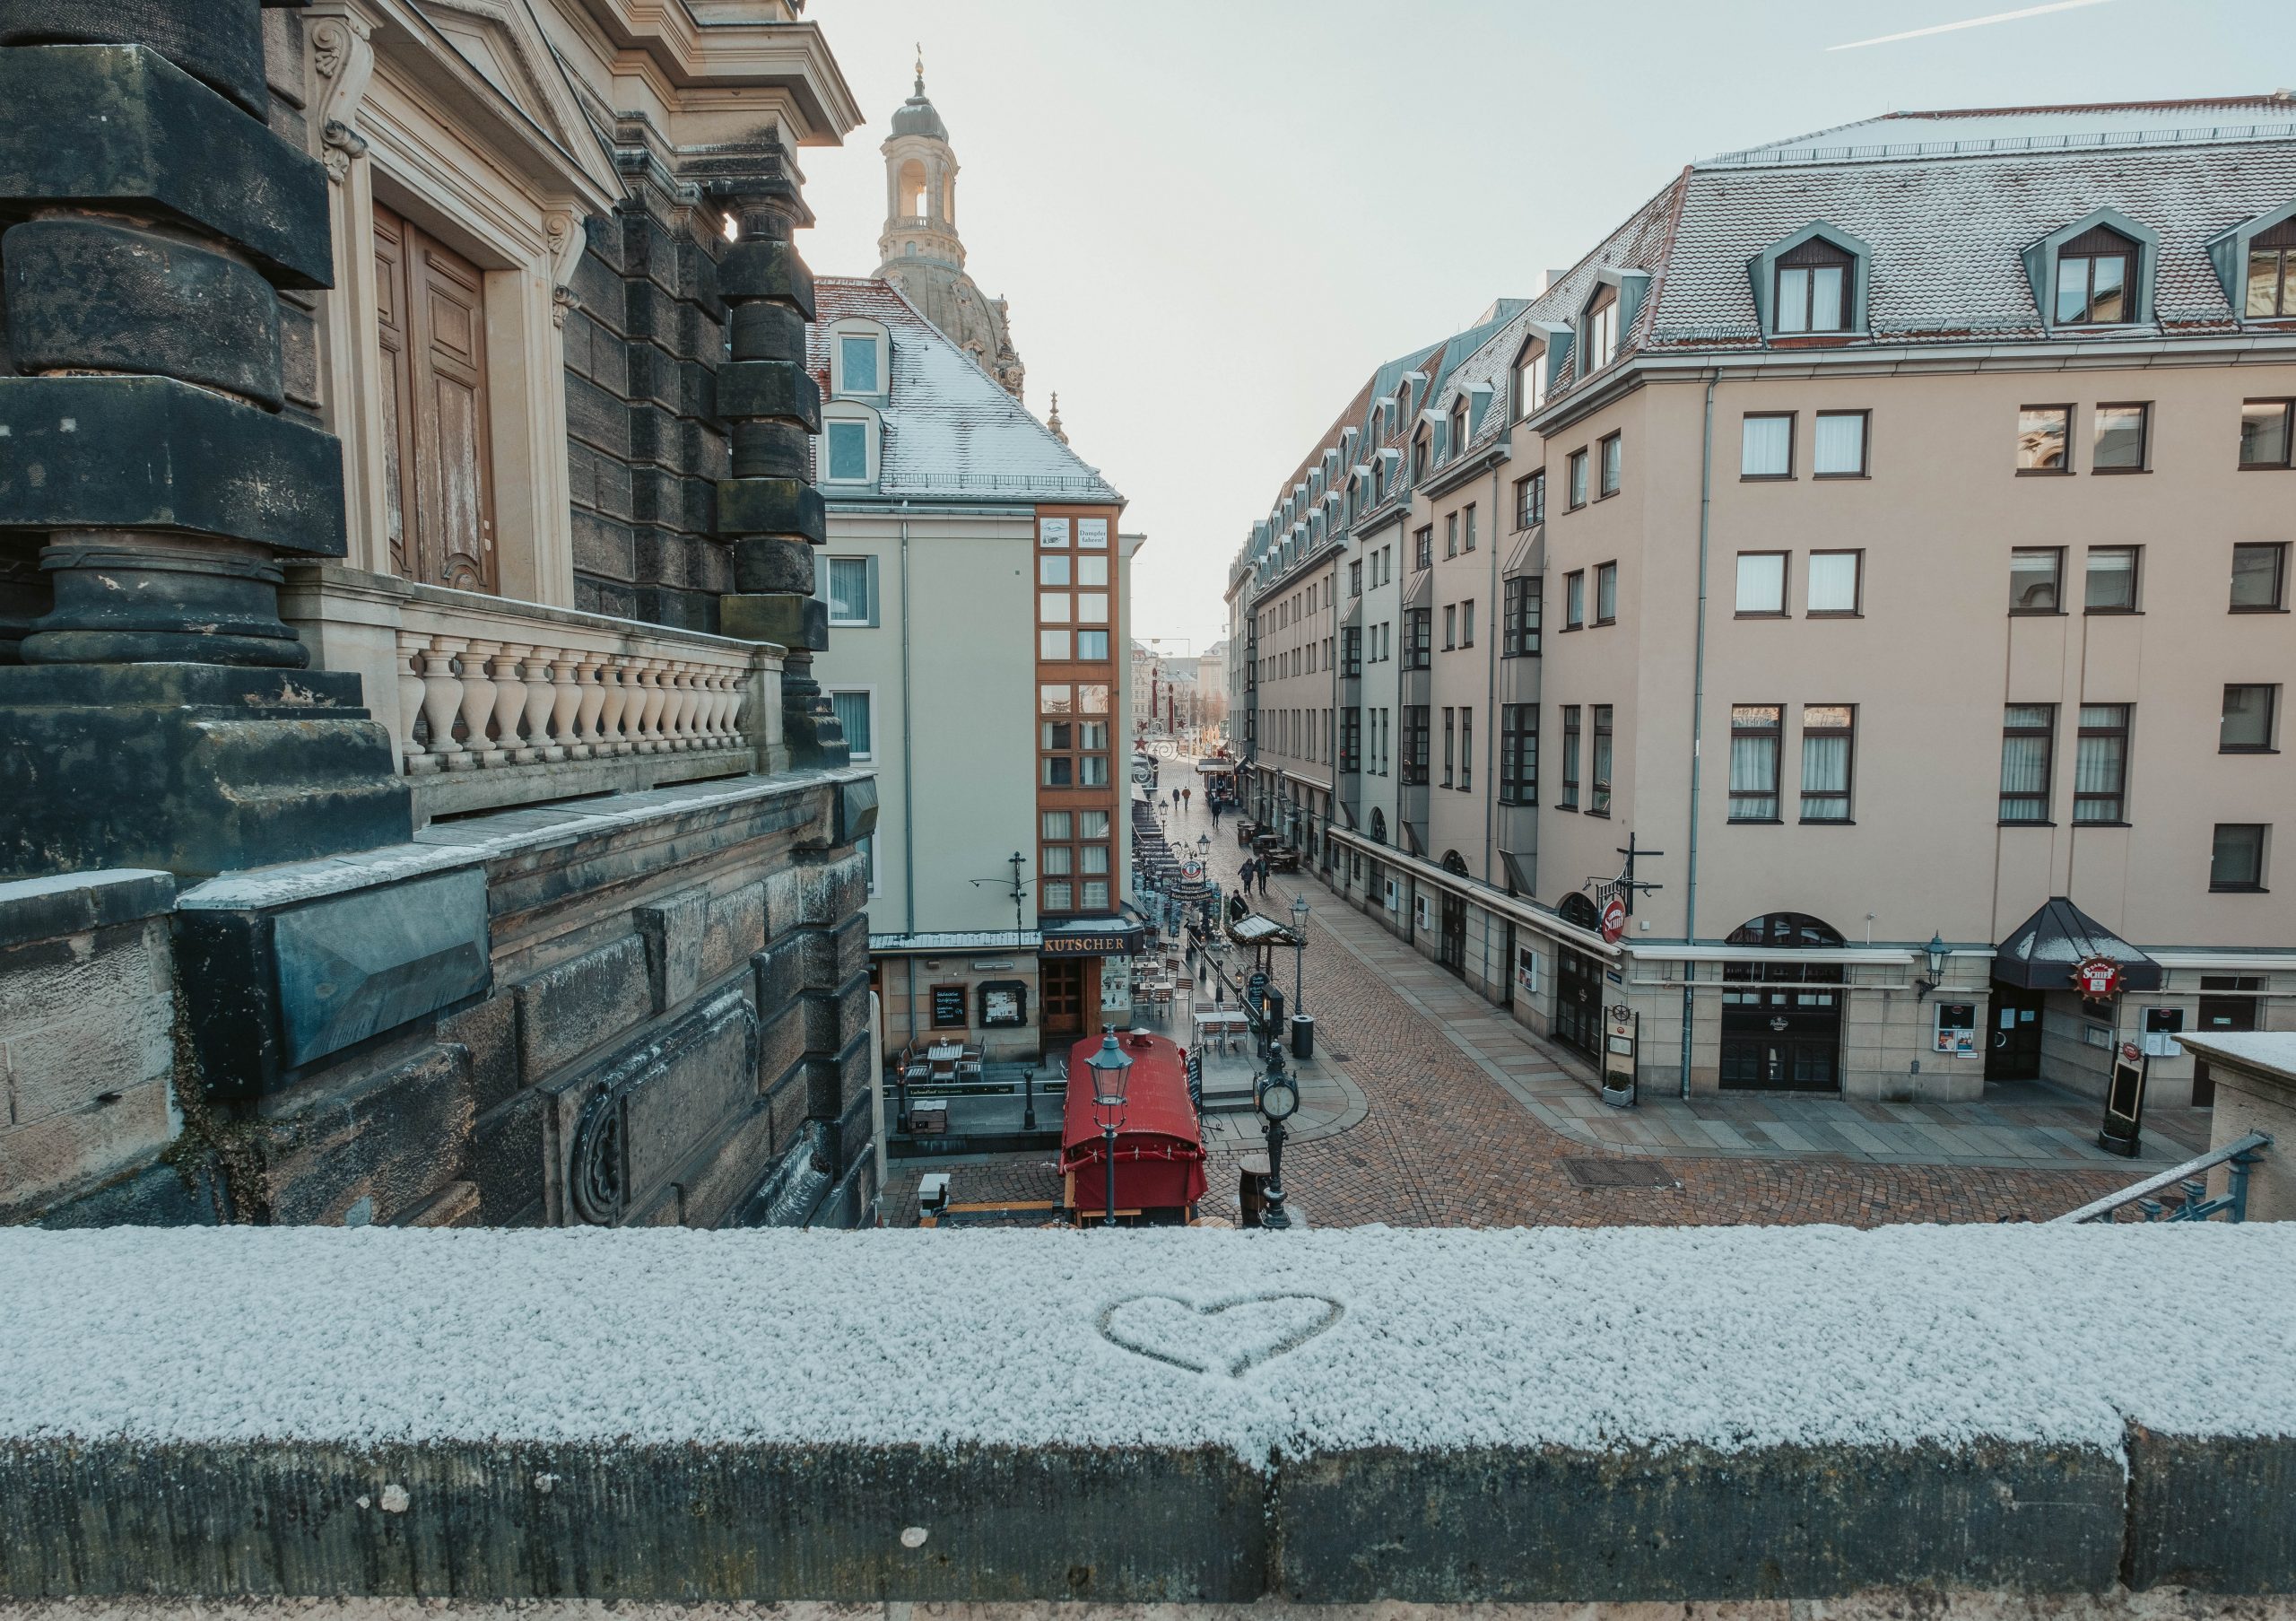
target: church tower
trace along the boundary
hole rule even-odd
[[[1024,368],[1011,343],[1004,299],[987,299],[965,270],[965,251],[956,226],[955,186],[959,167],[942,118],[925,93],[920,54],[913,94],[893,115],[891,137],[881,147],[886,161],[888,205],[876,276],[895,285],[939,330],[966,351],[1017,400],[1023,395]]]

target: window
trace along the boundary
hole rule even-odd
[[[2251,239],[2248,257],[2244,314],[2250,318],[2296,318],[2296,219],[2289,219]]]
[[[2074,820],[2076,824],[2115,824],[2126,823],[2125,800],[2129,722],[2132,706],[2122,704],[2083,704],[2079,710],[2076,746]]]
[[[1044,839],[1050,841],[1066,841],[1073,836],[1073,813],[1065,810],[1048,810],[1040,814]]]
[[[1441,786],[1448,789],[1454,786],[1455,725],[1455,709],[1446,705],[1442,710],[1442,735],[1443,742]]]
[[[1475,505],[1471,504],[1464,510],[1464,530],[1463,551],[1471,553],[1477,549],[1477,513]]]
[[[877,623],[873,588],[874,573],[872,558],[827,558],[828,623],[832,626],[866,626]]]
[[[832,691],[828,694],[832,710],[839,724],[854,760],[860,761],[873,756],[872,694],[866,691]]]
[[[2286,399],[2246,401],[2243,405],[2240,429],[2239,466],[2243,468],[2287,468],[2291,463],[2291,414],[2296,403]]]
[[[1065,913],[1073,910],[1073,886],[1070,883],[1048,881],[1042,886],[1039,907],[1040,913],[1048,914]]]
[[[1065,630],[1039,630],[1039,659],[1046,661],[1065,661],[1071,658],[1071,633]]]
[[[1742,430],[1742,478],[1751,480],[1789,479],[1793,476],[1792,458],[1795,414],[1754,414],[1744,416]]]
[[[2220,753],[2263,753],[2272,751],[2278,687],[2268,684],[2227,684],[2223,689],[2220,734]]]
[[[1850,705],[1805,704],[1802,711],[1802,751],[1800,820],[1806,823],[1846,823],[1851,819],[1850,797],[1853,765],[1855,707]]]
[[[1073,583],[1071,557],[1064,554],[1040,554],[1039,584],[1043,586],[1067,587]]]
[[[1536,803],[1537,750],[1538,736],[1536,705],[1510,704],[1502,706],[1499,803],[1528,806]]]
[[[1106,840],[1110,834],[1110,813],[1105,810],[1086,810],[1079,813],[1079,832],[1081,837],[1087,840]],[[1086,870],[1094,870],[1088,862]]]
[[[1425,670],[1430,667],[1432,617],[1431,608],[1406,609],[1406,650],[1405,667],[1406,670]]]
[[[1107,592],[1078,592],[1076,598],[1076,616],[1080,623],[1107,623],[1109,616],[1109,597]]]
[[[2149,405],[2145,404],[2098,405],[2093,419],[2092,470],[2098,473],[2127,473],[2145,471],[2148,433]]]
[[[1583,323],[1585,338],[1580,375],[1584,377],[1609,364],[1615,356],[1618,339],[1618,289],[1606,283],[1598,288],[1587,305]]]
[[[824,424],[828,449],[826,480],[846,482],[865,482],[869,475],[868,423],[857,420],[832,420]]]
[[[1104,630],[1098,631],[1083,630],[1076,632],[1076,656],[1080,660],[1093,661],[1106,661],[1109,658],[1109,632]]]
[[[2018,548],[2012,551],[2010,614],[2056,614],[2061,612],[2061,582],[2064,557],[2062,548]]]
[[[1109,905],[1109,885],[1107,881],[1087,879],[1082,886],[1083,906],[1089,911],[1106,911]]]
[[[1460,764],[1458,788],[1464,791],[1472,790],[1474,755],[1473,722],[1474,711],[1472,708],[1462,708],[1459,712],[1460,745]]]
[[[1079,782],[1083,787],[1107,787],[1109,779],[1109,763],[1106,754],[1086,754],[1079,757],[1080,772]]]
[[[873,395],[881,392],[878,339],[871,335],[841,335],[839,340],[839,393]]]
[[[1066,877],[1074,873],[1074,853],[1073,848],[1065,845],[1046,846],[1040,852],[1039,869],[1043,876]]]
[[[1475,602],[1471,599],[1459,605],[1461,614],[1461,633],[1460,647],[1471,648],[1474,645],[1475,627]]]
[[[1502,656],[1508,658],[1535,656],[1540,652],[1541,579],[1535,576],[1523,576],[1509,580],[1504,584]]]
[[[1544,521],[1544,472],[1540,470],[1518,480],[1514,485],[1516,526],[1518,530],[1532,527]]]
[[[1583,571],[1573,571],[1566,574],[1566,620],[1564,629],[1568,631],[1582,628],[1585,622],[1585,579]]]
[[[1447,515],[1445,527],[1446,531],[1445,555],[1448,559],[1459,555],[1459,515],[1456,512]]]
[[[1414,567],[1420,571],[1431,567],[1433,557],[1433,528],[1431,525],[1422,527],[1414,533]]]
[[[1518,419],[1531,415],[1545,403],[1547,355],[1544,344],[1537,344],[1526,351],[1516,368],[1515,383]],[[2296,296],[2292,296],[2292,305],[2296,305]]]
[[[1579,804],[1579,767],[1581,736],[1581,708],[1577,705],[1563,706],[1563,750],[1562,774],[1559,808],[1576,810]]]
[[[1363,587],[1363,571],[1361,560],[1351,561],[1349,567],[1349,593],[1352,598],[1361,597]]]
[[[1467,437],[1467,412],[1464,400],[1454,403],[1448,415],[1447,428],[1447,459],[1455,459],[1465,451]]]
[[[2266,830],[2266,824],[2216,824],[2213,831],[2210,877],[2211,891],[2260,892],[2264,887],[2264,863]]]
[[[2092,547],[2087,553],[2084,591],[2084,611],[2091,614],[2131,613],[2137,611],[2138,547]]]
[[[1610,815],[1613,754],[1613,705],[1592,705],[1593,736],[1592,780],[1588,814],[1605,816]]]
[[[1039,623],[1063,624],[1070,622],[1073,597],[1067,591],[1039,591]]]
[[[1569,509],[1574,510],[1586,506],[1587,499],[1587,451],[1583,449],[1570,453],[1567,465],[1567,498]]]
[[[1815,415],[1813,468],[1813,475],[1820,478],[1861,478],[1867,475],[1868,413],[1862,411],[1821,412]]]
[[[1047,714],[1065,714],[1071,711],[1072,701],[1072,688],[1065,684],[1044,684],[1039,687],[1040,712]]]
[[[1812,616],[1857,616],[1862,610],[1862,551],[1813,551],[1808,557],[1806,612]]]
[[[2072,472],[2067,454],[2072,408],[2068,405],[2025,406],[2020,410],[2017,447],[2017,471],[2021,474],[2037,473],[2061,474]]]
[[[1415,482],[1423,480],[1428,470],[1429,449],[1429,437],[1425,431],[1422,431],[1414,439],[1412,453],[1413,462],[1413,475]]]
[[[1041,785],[1048,788],[1068,788],[1074,786],[1074,761],[1065,754],[1041,757],[1042,776]]]
[[[2288,219],[2251,239],[2248,256],[2244,314],[2250,318],[2296,318],[2296,219]]]
[[[1786,588],[1788,553],[1779,552],[1740,553],[1737,558],[1735,610],[1738,616],[1784,616],[1786,613]]]
[[[1822,238],[1813,238],[1779,256],[1776,265],[1775,330],[1781,335],[1844,332],[1850,328],[1852,261],[1850,255]]]
[[[1404,708],[1404,782],[1407,785],[1425,785],[1428,780],[1429,732],[1430,710],[1428,706],[1415,705]]]
[[[2049,821],[2050,781],[2056,705],[2013,705],[2005,707],[1998,820],[2005,824],[2044,824]]]
[[[1613,623],[1616,620],[1618,566],[1615,562],[1605,562],[1596,569],[1596,588],[1595,623],[1600,626]]]
[[[1457,608],[1456,605],[1447,605],[1444,608],[1444,634],[1443,646],[1445,650],[1452,650],[1457,648]]]
[[[1338,763],[1342,772],[1360,773],[1361,710],[1350,708],[1342,711],[1339,745],[1340,756]]]
[[[1598,499],[1610,497],[1617,493],[1621,486],[1622,444],[1622,434],[1613,433],[1599,440],[1600,462],[1600,479]]]
[[[1732,708],[1729,791],[1729,821],[1770,823],[1779,821],[1779,769],[1782,737],[1782,707],[1778,705],[1736,705]]]
[[[2283,610],[2287,546],[2283,543],[2240,544],[2234,546],[2230,606],[2231,612],[2274,612]]]
[[[2134,320],[2136,244],[2102,226],[2074,238],[2059,254],[2054,319],[2057,325],[2117,324]]]
[[[1361,645],[1362,632],[1361,627],[1347,627],[1343,632],[1341,640],[1342,675],[1348,678],[1360,677],[1361,671]]]

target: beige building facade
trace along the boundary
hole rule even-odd
[[[2296,1027],[2296,911],[2274,854],[2296,781],[2281,751],[2282,703],[2296,659],[2288,612],[2296,291],[2285,279],[2296,231],[2296,105],[2253,102],[1892,118],[1694,166],[1455,368],[1420,419],[1429,470],[1412,491],[1404,615],[1426,614],[1424,699],[1401,676],[1409,729],[1399,829],[1342,828],[1317,855],[1334,887],[1590,1064],[1623,1043],[1644,1085],[1949,1100],[2034,1078],[2098,1093],[2124,1042],[2149,1052],[2156,1100],[2207,1102],[2211,1079],[2174,1039],[2179,1032]],[[2118,969],[2115,994],[2083,997],[2070,975],[2088,957]],[[2102,138],[2127,144],[2109,161],[2079,151]]]

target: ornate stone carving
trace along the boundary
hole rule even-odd
[[[364,155],[370,147],[367,140],[340,121],[329,120],[322,129],[322,159],[331,177],[338,182],[345,179],[351,162]]]

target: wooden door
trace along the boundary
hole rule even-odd
[[[405,579],[465,590],[492,593],[500,585],[494,542],[485,349],[484,283],[481,270],[379,205],[375,211],[378,337],[386,374],[384,389],[386,502],[392,567]]]
[[[1040,993],[1043,1041],[1047,1055],[1065,1058],[1071,1046],[1087,1033],[1084,999],[1085,983],[1083,959],[1055,957],[1041,960],[1042,984]]]

